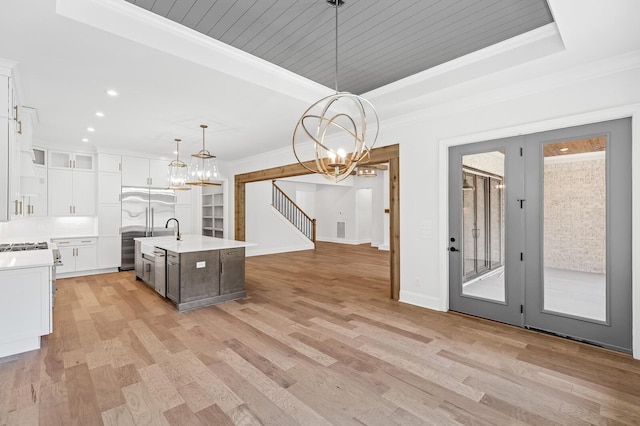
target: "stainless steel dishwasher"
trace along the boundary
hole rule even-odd
[[[153,252],[154,256],[154,268],[155,272],[154,276],[153,285],[156,291],[164,297],[166,297],[166,250],[155,247]]]

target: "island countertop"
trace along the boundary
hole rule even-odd
[[[255,246],[255,243],[233,240],[224,239],[194,234],[182,235],[182,240],[178,241],[175,236],[149,237],[144,237],[134,238],[135,241],[140,241],[143,246],[151,246],[178,253],[196,252],[201,251],[219,250],[244,247]]]

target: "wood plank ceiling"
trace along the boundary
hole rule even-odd
[[[411,0],[393,1],[345,0],[345,4],[339,9],[338,90],[361,94],[444,63],[550,23],[553,19],[546,0]],[[335,88],[335,9],[327,4],[326,0],[277,0],[269,1],[245,0],[126,0],[131,3],[331,88]]]

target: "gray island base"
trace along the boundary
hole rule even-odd
[[[256,244],[197,235],[184,235],[181,241],[177,241],[175,237],[153,237],[135,238],[136,278],[143,281],[161,295],[173,302],[179,312],[185,311],[246,297],[245,282],[245,247]]]

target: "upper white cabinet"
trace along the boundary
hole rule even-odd
[[[122,156],[122,186],[136,186],[143,187],[145,186],[159,188],[166,188],[168,185],[168,166],[169,162],[164,160],[158,160],[135,157]]]
[[[121,202],[121,174],[100,172],[99,177],[98,193],[99,197],[98,199],[99,203],[116,204]]]
[[[92,216],[96,214],[96,172],[77,170],[50,169],[48,172],[48,181],[49,215],[54,216],[64,216],[73,215]]]
[[[120,155],[109,154],[100,153],[98,156],[98,172],[107,172],[120,173],[122,166],[122,160]]]
[[[49,216],[66,216],[71,215],[94,216],[96,212],[96,203],[97,179],[95,171],[96,165],[95,156],[91,154],[49,150],[48,177],[48,198]]]
[[[49,169],[71,169],[92,171],[95,170],[95,156],[91,154],[77,153],[58,151],[53,151],[49,150]]]
[[[48,210],[48,197],[47,184],[48,178],[47,173],[47,169],[40,166],[35,168],[37,180],[35,184],[36,188],[34,192],[23,194],[23,215],[31,217],[40,216],[47,216]]]
[[[24,211],[24,207],[21,192],[21,181],[20,176],[21,154],[17,132],[23,124],[19,123],[17,101],[10,69],[7,75],[2,81],[2,84],[7,86],[6,108],[4,112],[6,118],[2,120],[6,122],[6,132],[3,125],[3,134],[0,138],[4,139],[4,143],[0,142],[3,150],[6,150],[6,166],[2,172],[8,191],[4,198],[6,197],[8,211],[5,216],[3,213],[0,219],[5,220],[22,217]]]

